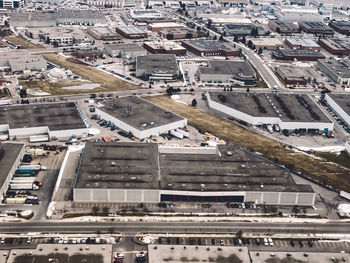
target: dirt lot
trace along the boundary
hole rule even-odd
[[[294,172],[309,176],[335,188],[350,192],[350,170],[344,167],[339,166],[326,160],[318,158],[314,158],[309,155],[291,150],[286,145],[264,136],[245,129],[231,122],[219,118],[211,114],[184,104],[173,101],[169,97],[160,96],[156,97],[147,97],[146,99],[153,103],[176,113],[188,119],[188,123],[200,130],[208,132],[229,142],[246,148],[254,152],[261,152],[266,158],[285,166]]]
[[[76,63],[68,61],[65,57],[51,53],[53,54],[43,54],[43,57],[47,60],[66,69],[70,70],[76,74],[84,78],[89,80],[94,83],[98,83],[101,84],[101,87],[93,90],[93,92],[106,91],[116,91],[138,89],[138,87],[136,86],[121,80],[111,75],[91,67]],[[80,89],[79,93],[82,91]]]
[[[5,37],[5,39],[12,42],[16,45],[20,45],[21,47],[21,49],[36,49],[43,48],[43,46],[35,44],[30,42],[24,38],[20,36],[11,35],[13,36],[9,36]]]

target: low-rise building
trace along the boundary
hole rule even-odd
[[[339,33],[349,36],[350,36],[350,21],[333,21],[329,23],[329,26]]]
[[[312,50],[292,50],[284,49],[280,49],[278,50],[272,51],[272,58],[280,60],[289,60],[308,61],[316,61],[319,59],[324,59],[325,57],[324,55],[319,52]]]
[[[108,44],[104,45],[104,50],[106,54],[112,57],[130,58],[147,55],[147,51],[141,46],[134,43],[129,43],[127,44]]]
[[[277,38],[249,38],[248,40],[247,38],[248,44],[250,40],[251,41],[254,48],[258,50],[261,48],[262,49],[275,50],[281,47],[283,47],[283,42]]]
[[[350,103],[349,105],[350,98],[349,94],[325,94],[325,99],[327,103],[337,114],[349,127],[350,125]]]
[[[312,50],[319,51],[321,48],[314,40],[305,38],[286,38],[285,41],[286,45],[293,49],[308,50]]]
[[[22,72],[26,70],[38,71],[42,71],[47,69],[47,63],[45,59],[40,55],[28,55],[27,53],[17,52],[13,52],[15,53],[5,54],[1,54],[0,52],[0,67],[4,69],[8,68],[11,72]]]
[[[331,59],[322,59],[317,61],[317,67],[325,74],[333,80],[333,81],[342,85],[350,85],[350,60],[348,59],[339,60]]]
[[[318,44],[325,49],[330,53],[336,55],[350,55],[350,39],[348,38],[330,38],[324,39],[326,38],[321,38],[318,40]]]
[[[77,50],[76,51],[76,56],[79,58],[101,58],[103,55],[103,51],[102,51],[98,49],[79,49]]]
[[[172,29],[163,29],[158,31],[158,33],[160,36],[169,40],[182,39],[188,39],[202,37],[207,35],[202,32],[194,29],[188,28],[174,28]]]
[[[224,27],[224,32],[225,30],[227,36],[248,36],[252,35],[252,33],[256,35],[257,36],[263,36],[267,34],[267,33],[263,27],[257,26],[253,24],[235,24],[231,23],[229,24],[225,24]]]
[[[287,22],[276,20],[269,20],[268,24],[271,29],[280,34],[284,34],[288,35],[298,33],[300,32],[299,29],[298,25],[295,24],[291,22]]]
[[[19,8],[23,7],[25,2],[24,0],[3,0],[1,1],[0,2],[0,8],[8,9],[12,9]]]
[[[2,143],[0,149],[0,202],[5,196],[12,178],[16,171],[18,166],[20,165],[25,152],[25,148],[24,144],[16,143]]]
[[[205,82],[225,83],[229,83],[238,85],[243,86],[247,86],[256,85],[258,79],[256,74],[254,70],[247,61],[240,61],[214,60],[208,61],[208,66],[199,66],[197,73],[199,77],[200,81]]]
[[[144,42],[143,47],[148,51],[153,54],[166,54],[185,55],[186,53],[186,48],[185,48],[179,44],[173,41],[167,41],[156,41]]]
[[[120,35],[115,32],[113,32],[110,28],[106,27],[89,27],[87,30],[88,33],[96,39],[99,40],[107,40],[105,41],[117,40],[121,39]]]
[[[182,46],[183,46],[189,51],[199,56],[240,56],[240,50],[231,46],[231,45],[223,41],[209,40],[197,39],[199,40],[196,40],[182,41]]]
[[[229,92],[225,93],[219,92],[211,92],[207,94],[207,99],[209,107],[240,121],[243,121],[248,124],[258,126],[271,125],[278,125],[281,130],[286,130],[290,131],[301,130],[304,132],[321,132],[333,130],[334,124],[306,94],[285,94],[263,93],[235,93]]]
[[[173,29],[180,28],[184,28],[184,25],[179,24],[174,22],[164,22],[159,23],[151,23],[148,25],[148,29],[154,32],[166,29]]]
[[[85,146],[76,175],[73,193],[73,202],[103,203],[107,202],[120,203],[148,203],[171,202],[222,203],[233,202],[238,203],[249,202],[263,205],[314,206],[316,195],[311,186],[298,184],[293,179],[289,170],[270,161],[256,154],[233,145],[219,145],[215,147],[175,147],[163,146],[151,143],[130,143],[125,142],[109,143],[88,142]],[[161,262],[161,259],[152,257],[152,262]]]
[[[176,56],[172,54],[151,54],[153,55],[138,56],[136,60],[136,77],[138,77],[147,80],[155,81],[159,80],[174,81],[178,79],[180,72],[179,67],[176,60]]]
[[[307,83],[307,79],[304,75],[304,72],[302,68],[298,68],[289,66],[279,66],[276,70],[277,74],[278,74],[285,84],[290,85],[306,85]]]
[[[334,30],[327,25],[322,22],[299,22],[299,26],[301,30],[307,33],[318,35],[332,35],[334,34]]]
[[[78,136],[88,136],[88,129],[85,122],[82,119],[82,113],[75,103],[70,103],[31,104],[29,105],[13,105],[0,107],[0,133],[7,134],[9,139],[20,138],[27,138],[33,135],[40,135],[47,134],[49,139],[60,138],[69,138],[73,135]]]
[[[171,112],[165,110],[147,101],[135,96],[130,96],[111,100],[105,101],[97,108],[95,113],[103,119],[112,123],[116,129],[121,130],[126,134],[129,134],[139,139],[144,139],[160,135],[161,134],[168,134],[171,130],[175,130],[179,128],[184,128],[187,124],[187,120]]]
[[[123,36],[123,37],[133,39],[147,38],[147,33],[141,29],[135,26],[120,26],[116,28],[116,32]]]

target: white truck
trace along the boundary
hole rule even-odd
[[[34,164],[32,165],[21,165],[17,168],[20,169],[33,169],[35,171],[45,170],[47,169],[46,167],[39,164],[35,165]]]
[[[36,179],[35,177],[14,177],[11,181],[11,183],[34,183]]]
[[[5,202],[7,203],[5,204],[25,204],[26,198],[24,197],[13,197],[9,198],[6,198]]]
[[[10,186],[9,186],[11,190],[38,190],[39,188],[40,187],[33,183],[10,183]]]

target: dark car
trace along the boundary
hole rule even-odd
[[[295,243],[292,239],[290,242],[290,245],[293,247],[295,247]]]

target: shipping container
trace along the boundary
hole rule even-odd
[[[7,203],[5,204],[25,204],[26,198],[24,197],[9,197],[11,198],[6,198],[5,202]]]
[[[32,165],[21,165],[17,168],[20,169],[33,169],[34,171],[45,170],[46,170],[46,167],[39,164],[35,165],[34,164]]]
[[[10,189],[13,190],[38,190],[39,188],[38,186],[33,183],[32,184],[28,183],[24,184],[26,183],[20,184],[12,184],[11,182],[10,187]]]

